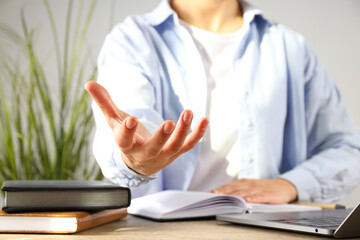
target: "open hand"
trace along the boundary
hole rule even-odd
[[[235,195],[243,197],[247,202],[256,203],[283,204],[291,202],[297,200],[297,191],[294,185],[288,181],[284,179],[280,178],[274,179],[249,179],[243,178],[221,187],[213,190],[210,192],[216,193],[220,193],[224,194]]]
[[[131,116],[117,108],[106,89],[96,82],[87,82],[85,88],[95,101],[102,111],[108,124],[113,131],[116,142],[122,153],[123,160],[127,166],[136,172],[148,176],[156,173],[167,166],[182,154],[193,148],[205,134],[208,123],[208,118],[202,118],[195,129],[188,135],[193,117],[193,113],[189,110],[184,110],[179,119],[177,124],[169,120],[162,123],[153,135],[147,130],[145,126],[138,121],[136,117]]]

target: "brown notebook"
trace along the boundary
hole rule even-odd
[[[60,234],[77,232],[97,226],[123,218],[127,215],[127,208],[121,208],[119,209],[113,209],[90,212],[77,211],[49,212],[38,212],[16,213],[7,213],[3,211],[0,211],[0,233],[55,233]]]

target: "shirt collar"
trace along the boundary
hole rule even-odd
[[[154,10],[144,15],[145,19],[147,20],[149,24],[155,26],[159,25],[164,22],[171,16],[173,16],[176,20],[177,21],[178,17],[175,11],[171,8],[170,3],[171,0],[163,0]]]
[[[154,10],[144,15],[145,19],[147,20],[150,25],[155,26],[159,25],[167,20],[171,16],[176,25],[179,24],[179,21],[177,13],[171,8],[170,3],[171,0],[163,0]],[[254,19],[256,15],[262,15],[261,11],[250,4],[244,1],[238,0],[242,2],[241,3],[244,11],[243,15],[244,19],[244,23],[250,23]]]
[[[241,5],[242,3],[243,11],[243,16],[244,24],[250,24],[254,19],[257,15],[262,15],[262,12],[257,8],[247,2],[243,1],[240,1]]]

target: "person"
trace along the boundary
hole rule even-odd
[[[360,135],[350,120],[339,92],[329,77],[324,66],[307,45],[303,37],[282,25],[270,21],[256,8],[241,0],[163,0],[155,10],[147,14],[129,16],[121,23],[115,26],[105,40],[98,59],[98,82],[87,82],[85,87],[95,101],[93,109],[97,127],[94,140],[94,154],[105,176],[115,183],[131,187],[133,198],[167,189],[207,191],[243,196],[247,202],[266,203],[286,203],[294,201],[337,201],[359,184],[360,160]]]

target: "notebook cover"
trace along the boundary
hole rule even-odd
[[[88,190],[121,189],[126,189],[126,188],[116,185],[100,181],[96,181],[74,180],[12,180],[8,181],[4,181],[1,189],[4,191],[19,191],[42,190],[46,191],[49,190],[84,190],[84,189]]]
[[[12,180],[3,182],[2,190],[8,193],[16,193],[20,194],[24,193],[24,196],[30,197],[32,192],[38,196],[48,196],[44,193],[52,193],[56,192],[56,195],[63,196],[68,196],[67,193],[75,194],[73,191],[80,192],[104,192],[104,196],[110,194],[114,191],[124,197],[123,201],[119,197],[117,202],[113,204],[102,204],[101,200],[98,204],[92,204],[88,206],[75,201],[65,204],[43,205],[34,203],[30,205],[15,204],[5,196],[6,200],[1,203],[3,211],[12,212],[18,212],[49,211],[89,211],[120,208],[125,208],[130,205],[131,197],[131,193],[129,188],[124,187],[100,181],[62,180]],[[50,198],[54,198],[53,194]],[[28,198],[33,200],[33,197]]]
[[[127,208],[122,208],[120,209],[114,209],[106,210],[91,212],[83,212],[79,211],[71,212],[72,211],[64,212],[39,212],[17,213],[7,213],[3,211],[0,211],[0,233],[49,233],[64,234],[73,233],[81,231],[101,225],[123,218],[127,216]],[[19,225],[18,223],[16,226],[16,230],[10,230],[4,229],[4,224],[8,223],[10,218],[23,218],[26,224],[26,221],[31,222],[31,224],[37,224],[37,220],[43,217],[57,218],[64,217],[72,217],[76,218],[76,230],[55,231],[51,229],[46,229],[46,228],[39,230],[24,230],[23,226],[24,224]],[[42,227],[39,223],[38,228]]]

